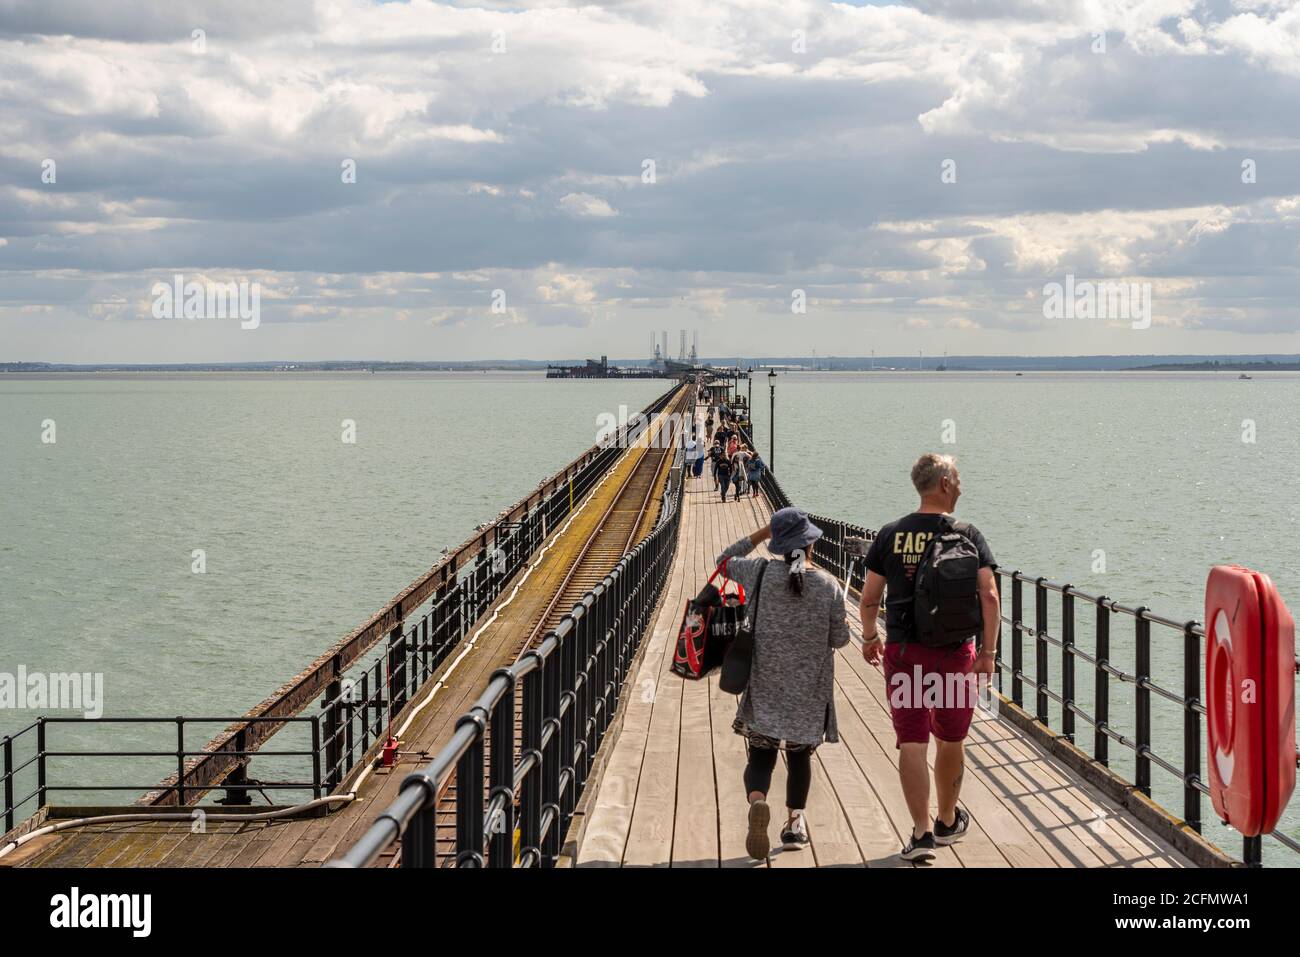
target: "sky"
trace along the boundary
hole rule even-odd
[[[1017,354],[1300,353],[1300,0],[945,0],[860,4],[780,0],[634,0],[601,4],[377,2],[359,0],[0,0],[0,361],[129,362],[352,358],[430,360],[649,355],[656,330],[697,332],[702,356]],[[1078,289],[1114,282],[1148,296],[1148,316],[1045,308],[1051,283]],[[259,305],[255,322],[216,314],[205,294],[232,282]],[[201,294],[193,317],[167,293],[178,276]]]

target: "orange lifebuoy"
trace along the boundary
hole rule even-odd
[[[1212,803],[1220,818],[1248,837],[1273,830],[1295,787],[1296,753],[1294,668],[1295,650],[1294,620],[1268,576],[1239,566],[1214,566],[1207,578],[1205,604],[1206,695],[1209,785]]]

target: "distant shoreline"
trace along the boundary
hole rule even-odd
[[[96,369],[61,369],[0,370],[0,381],[79,380],[164,380],[240,378],[290,379],[301,378],[369,379],[373,377],[414,378],[425,376],[445,376],[471,380],[506,375],[545,378],[544,369],[481,369],[361,370],[322,369],[272,370],[238,368],[220,369]],[[1291,374],[1300,373],[1300,363],[1286,364],[1233,364],[1080,369],[1076,368],[1042,368],[1034,369],[949,367],[943,370],[888,367],[872,369],[836,369],[780,368],[780,375],[804,376],[830,375],[894,377],[943,377],[1123,376],[1136,373],[1150,375],[1193,375],[1204,377],[1216,374],[1235,378],[1240,375],[1268,377],[1272,373]],[[651,381],[650,376],[575,378],[555,381]]]
[[[1041,372],[1300,372],[1300,355],[1155,355],[1036,356],[860,357],[717,357],[698,360],[714,368],[738,365],[743,369],[784,372],[1005,372],[1018,373]],[[489,372],[542,373],[556,360],[523,360],[491,359],[441,362],[359,360],[281,361],[210,363],[110,363],[0,362],[0,376],[43,374],[283,374],[324,373],[358,375],[389,373],[456,373],[479,374]],[[631,370],[647,368],[646,359],[610,360],[611,364]]]

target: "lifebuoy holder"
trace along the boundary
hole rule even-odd
[[[1294,789],[1296,764],[1295,701],[1295,621],[1267,575],[1239,566],[1214,566],[1207,577],[1205,601],[1205,685],[1207,720],[1209,790],[1214,809],[1221,819],[1247,837],[1267,833],[1275,827]]]

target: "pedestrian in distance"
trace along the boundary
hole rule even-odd
[[[721,443],[716,438],[709,453],[711,465],[711,472],[715,485],[715,491],[719,488],[720,481],[719,467],[723,459],[723,451]]]

